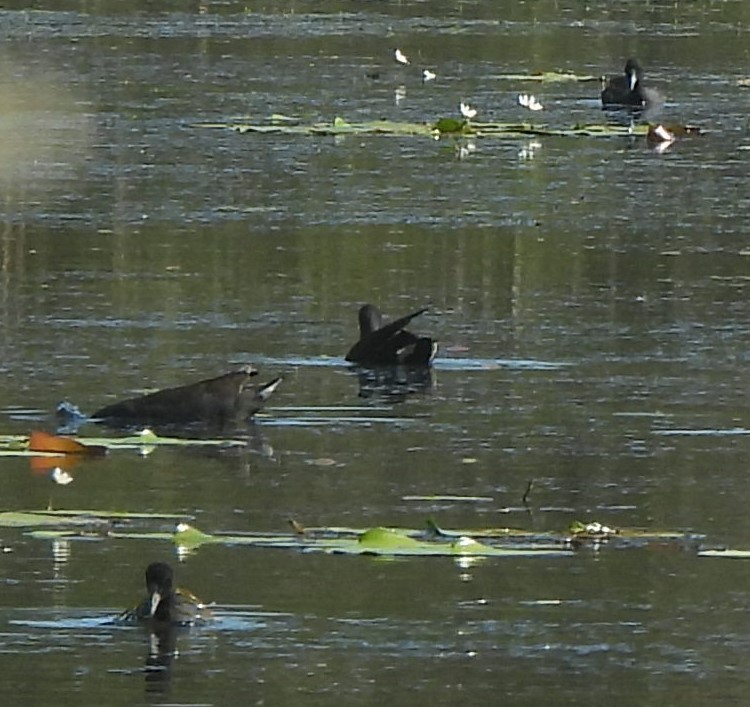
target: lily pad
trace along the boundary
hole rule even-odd
[[[750,550],[726,549],[706,549],[698,552],[698,557],[726,558],[724,559],[750,559]]]
[[[359,547],[365,550],[397,550],[414,549],[420,547],[421,543],[406,534],[398,532],[392,529],[381,527],[377,527],[368,530],[361,534],[357,540]]]
[[[13,512],[8,511],[4,512],[0,512],[0,527],[12,528],[13,527],[35,527],[54,526],[56,527],[78,525],[92,525],[92,519],[85,517],[75,517],[71,516],[64,518],[49,513],[33,512]]]
[[[75,510],[46,510],[42,511],[28,510],[26,511],[10,511],[0,512],[0,527],[45,527],[50,526],[61,527],[76,526],[109,525],[112,520],[126,521],[131,520],[151,520],[168,521],[183,520],[187,517],[183,515],[152,513],[139,513],[112,511]]]
[[[437,132],[441,134],[468,134],[474,132],[469,128],[467,120],[463,120],[452,118],[441,118],[435,123],[434,127]]]

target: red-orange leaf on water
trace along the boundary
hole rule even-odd
[[[35,430],[30,433],[28,447],[29,451],[58,453],[65,454],[100,455],[106,453],[106,448],[98,445],[86,445],[71,438],[55,435],[39,430]]]

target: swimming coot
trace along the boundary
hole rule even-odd
[[[604,108],[627,107],[637,109],[642,109],[663,103],[663,98],[659,92],[652,88],[643,85],[644,72],[638,61],[634,57],[626,61],[623,74],[609,79],[606,83],[601,93],[601,99]]]
[[[364,304],[359,311],[359,320],[360,338],[351,348],[346,356],[346,361],[366,365],[383,366],[396,365],[419,366],[430,366],[437,350],[437,344],[430,337],[414,335],[405,329],[412,319],[426,312],[428,308],[423,308],[387,324],[382,324],[382,316],[377,307],[371,304]]]
[[[135,607],[124,612],[119,616],[118,621],[127,623],[134,622],[152,622],[158,625],[190,625],[207,621],[213,617],[207,606],[191,593],[173,586],[174,576],[171,566],[163,562],[154,562],[148,565],[145,574],[147,597]]]
[[[106,406],[96,411],[91,417],[106,422],[143,424],[166,423],[208,422],[222,424],[249,418],[260,409],[282,380],[277,378],[264,385],[257,386],[250,383],[250,379],[259,373],[252,365],[245,365],[235,371],[213,378],[182,386],[158,391],[150,394],[129,399]]]

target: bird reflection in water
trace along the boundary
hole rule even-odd
[[[149,639],[149,651],[145,661],[144,671],[145,677],[145,688],[147,693],[163,693],[167,691],[171,678],[173,660],[178,656],[177,645],[177,636],[179,631],[185,631],[185,628],[175,625],[164,625],[150,628]]]
[[[353,369],[356,373],[359,387],[359,397],[367,399],[373,398],[382,400],[386,402],[403,402],[409,395],[429,393],[435,383],[433,368],[419,367],[397,366],[395,367],[357,367]]]

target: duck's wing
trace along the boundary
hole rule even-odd
[[[630,92],[630,87],[627,75],[617,75],[619,76],[610,77],[601,93],[601,99],[603,104],[610,105],[621,105],[625,103]]]
[[[179,588],[174,592],[173,612],[172,623],[187,624],[199,623],[210,620],[214,618],[213,614],[208,605],[191,592],[183,588]]]
[[[402,331],[414,318],[429,310],[427,306],[394,321],[383,326],[364,337],[354,344],[345,357],[348,362],[377,362],[381,359],[388,357],[388,353],[395,357],[399,348],[412,343],[417,338],[408,332]],[[394,336],[399,336],[403,334],[410,339],[392,342]],[[397,359],[390,361],[384,359],[381,363],[398,363]]]
[[[148,600],[144,600],[138,604],[123,611],[118,615],[112,619],[112,623],[121,624],[131,624],[150,619],[150,605]]]

